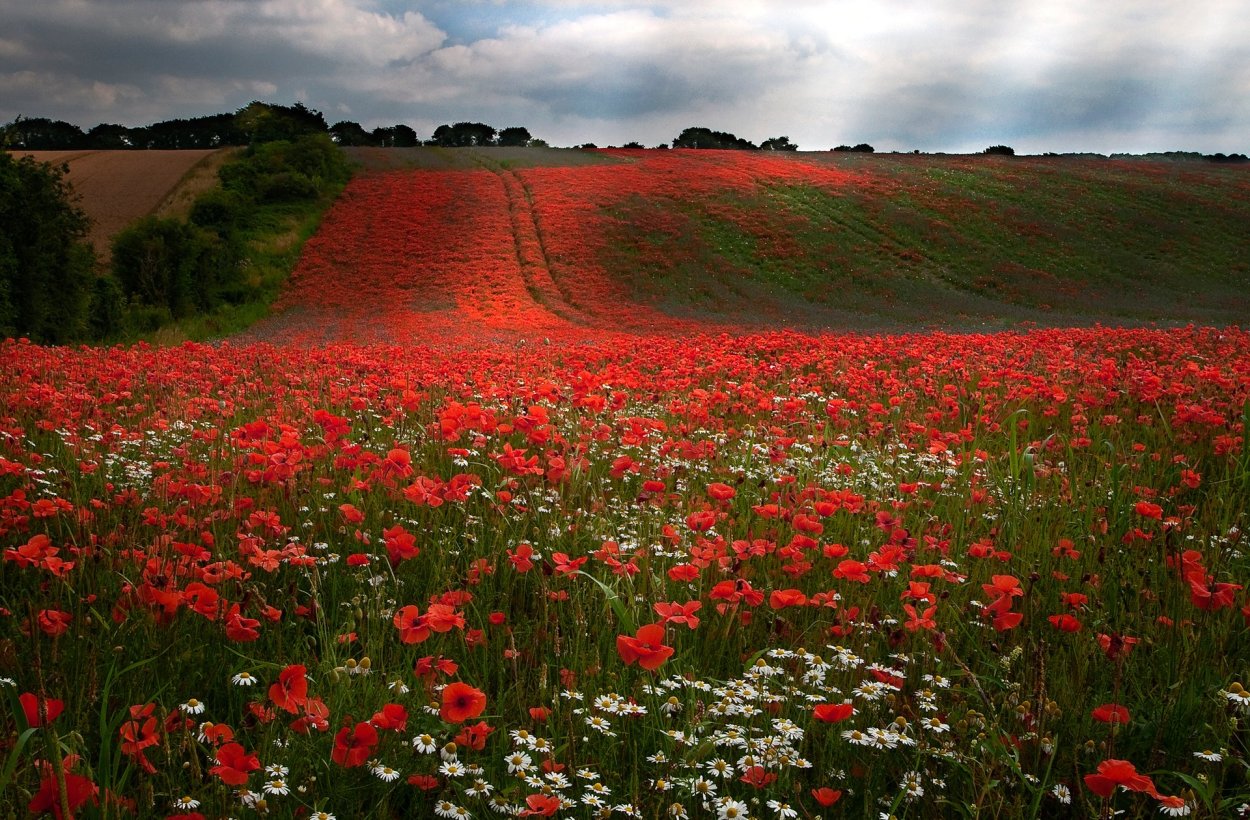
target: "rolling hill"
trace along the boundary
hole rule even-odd
[[[491,333],[535,336],[609,329],[683,329],[692,323],[730,328],[790,327],[869,330],[986,329],[1036,325],[1243,323],[1250,314],[1250,256],[1245,253],[1244,225],[1250,224],[1250,176],[1245,168],[1195,162],[970,156],[864,155],[763,152],[417,148],[353,152],[366,170],[349,186],[308,245],[279,305],[286,313],[254,331],[264,339],[311,333],[311,337],[392,340],[417,334],[460,335],[467,321]]]

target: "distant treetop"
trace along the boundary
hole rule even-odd
[[[756,145],[746,140],[729,133],[711,130],[703,127],[689,127],[682,131],[680,135],[672,141],[673,148],[720,149],[753,150],[757,149]]]
[[[761,150],[798,151],[798,146],[790,141],[788,136],[772,137],[764,141],[760,146]]]

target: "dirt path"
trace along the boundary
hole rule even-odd
[[[567,321],[586,326],[593,325],[596,321],[572,301],[569,294],[559,286],[552,273],[542,233],[534,207],[532,193],[520,175],[511,169],[493,164],[482,163],[500,179],[507,198],[517,259],[526,290],[538,305]]]

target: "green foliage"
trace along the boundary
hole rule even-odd
[[[19,160],[0,152],[0,336],[23,335],[40,342],[65,343],[83,338],[87,331],[94,257],[90,247],[83,241],[90,222],[74,202],[62,168],[24,158]]]
[[[982,153],[989,155],[1012,156],[1015,154],[1014,149],[1009,146],[1003,145],[995,145],[986,148]]]
[[[78,126],[62,121],[41,117],[29,118],[18,116],[14,121],[0,128],[0,144],[6,147],[27,150],[76,150],[88,147],[89,139]]]
[[[376,128],[372,133],[372,144],[382,147],[415,147],[421,143],[415,131],[409,126],[402,124],[382,128]]]
[[[639,298],[678,313],[715,311],[756,318],[773,309],[795,321],[858,327],[1001,326],[1029,321],[1053,325],[1102,321],[1229,324],[1243,322],[1248,308],[1242,226],[1248,217],[1240,175],[1206,163],[1172,171],[1161,165],[1014,158],[1009,164],[980,157],[953,159],[878,156],[871,160],[852,153],[822,157],[820,162],[865,174],[843,186],[762,183],[755,188],[686,199],[656,195],[627,199],[607,211],[605,269]]]
[[[765,140],[760,146],[761,150],[798,151],[798,145],[790,141],[789,136],[781,136]]]
[[[346,181],[350,175],[350,169],[332,140],[325,134],[310,134],[291,141],[276,141],[252,146],[241,160],[223,166],[219,173],[225,190],[245,200],[266,203],[275,203],[314,200],[325,191]]]
[[[753,150],[758,147],[747,140],[738,137],[730,133],[717,131],[702,127],[691,127],[683,130],[679,136],[673,140],[673,148],[720,149]]]
[[[223,301],[224,293],[236,284],[237,259],[233,258],[232,249],[217,233],[180,220],[146,217],[117,235],[113,245],[113,272],[124,293],[136,304],[166,308],[174,318],[186,317],[197,311],[211,310]]]
[[[114,276],[98,276],[94,282],[89,319],[90,336],[94,339],[106,339],[118,335],[124,328],[126,312],[126,294]]]
[[[344,147],[365,146],[373,146],[377,144],[372,135],[357,122],[351,121],[340,121],[330,126],[328,133],[336,144]]]
[[[284,106],[254,101],[234,114],[234,127],[244,134],[250,144],[296,140],[306,135],[327,133],[328,127],[321,112],[310,109],[299,102],[292,106]]]
[[[470,147],[495,145],[498,134],[495,128],[484,123],[466,122],[459,122],[452,125],[441,125],[434,131],[432,142],[437,145],[444,147]]]
[[[503,146],[524,147],[530,144],[532,136],[527,128],[518,126],[503,128],[498,135],[498,145]]]

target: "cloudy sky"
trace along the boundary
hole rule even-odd
[[[554,145],[666,142],[690,124],[728,131],[756,142],[784,134],[807,150],[868,141],[880,150],[976,152],[991,144],[1011,144],[1019,153],[1149,151],[1250,152],[1250,0],[754,0],[599,0],[7,0],[0,2],[0,124],[21,115],[60,118],[87,128],[103,121],[130,125],[234,110],[255,99],[287,104],[299,101],[324,112],[328,121],[355,120],[368,128],[405,122],[426,138],[440,123],[474,119],[500,127],[522,125]]]

